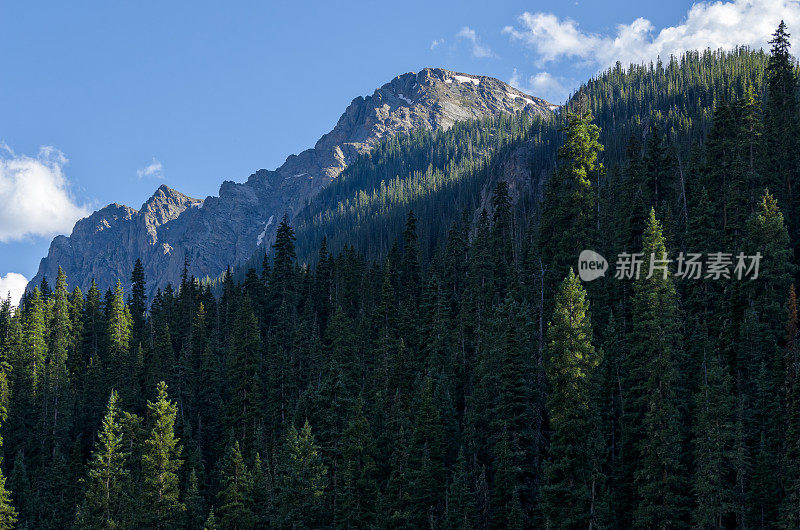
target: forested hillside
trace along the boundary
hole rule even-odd
[[[354,244],[370,259],[384,258],[403,229],[407,212],[412,209],[425,223],[419,228],[424,260],[429,260],[437,244],[445,240],[450,223],[465,210],[473,212],[480,208],[482,192],[492,180],[492,172],[503,157],[529,144],[533,148],[525,160],[540,167],[552,167],[556,161],[554,155],[558,140],[558,132],[552,116],[534,117],[521,113],[514,115],[503,115],[489,120],[458,122],[448,130],[420,131],[411,135],[393,138],[360,159],[310,203],[295,220],[299,255],[309,257],[314,255],[322,237],[326,237],[333,250],[341,249],[346,244]],[[532,167],[527,167],[525,178],[529,181]]]
[[[782,24],[769,55],[743,50],[688,55],[665,66],[615,68],[584,86],[555,122],[502,119],[454,126],[449,132],[424,132],[388,141],[350,167],[295,229],[282,221],[271,253],[239,283],[226,273],[218,295],[188,274],[148,300],[141,264],[135,266],[129,289],[68,291],[64,274],[27,294],[18,310],[0,305],[0,416],[3,456],[0,483],[0,527],[31,528],[800,528],[800,336],[795,288],[800,240],[797,74]],[[508,181],[497,178],[498,156],[525,145],[554,166],[541,203],[530,197],[513,202]],[[614,263],[621,252],[642,253],[641,276],[632,280],[607,277],[583,284],[573,270],[582,249],[595,249]],[[730,253],[729,273],[688,278],[678,270],[680,253]],[[733,269],[736,254],[761,255],[759,277],[738,279]],[[487,207],[475,218],[467,207],[479,205],[486,181],[495,181]],[[646,274],[666,253],[672,260],[669,274]],[[297,257],[313,246],[318,250],[306,267]]]
[[[470,122],[458,122],[448,130],[418,131],[382,142],[371,153],[361,156],[299,213],[294,221],[299,260],[312,263],[321,239],[326,237],[332,251],[337,252],[347,244],[353,244],[369,259],[384,259],[395,240],[401,236],[407,211],[413,210],[420,220],[421,253],[426,262],[444,239],[452,221],[464,211],[477,212],[498,180],[508,180],[515,200],[515,219],[521,239],[527,232],[529,224],[536,222],[545,181],[555,165],[565,116],[532,117],[523,113]],[[567,106],[583,101],[593,113],[601,131],[604,164],[610,167],[624,163],[631,136],[641,143],[651,137],[673,149],[674,170],[684,171],[693,146],[698,146],[710,128],[716,103],[739,99],[750,85],[757,96],[763,94],[762,78],[768,56],[742,48],[729,52],[716,51],[690,52],[665,64],[617,66],[583,86]],[[259,251],[248,263],[237,268],[235,277],[243,277],[248,267],[260,268],[263,252]]]
[[[452,221],[464,211],[478,213],[498,179],[509,181],[515,205],[514,215],[520,237],[514,244],[518,252],[530,224],[537,221],[545,180],[555,167],[563,117],[522,112],[478,120],[456,122],[448,129],[419,129],[383,140],[370,152],[360,156],[297,214],[293,222],[297,237],[297,249],[299,261],[312,264],[320,241],[325,236],[333,253],[341,250],[345,244],[353,244],[369,259],[384,260],[392,244],[402,234],[406,213],[412,209],[420,219],[421,256],[426,263],[444,239]],[[626,70],[619,65],[585,84],[571,100],[588,104],[601,128],[605,165],[623,164],[631,135],[643,142],[653,126],[657,132],[651,136],[670,143],[678,170],[688,163],[692,145],[698,145],[709,129],[716,102],[738,99],[750,85],[757,95],[763,93],[762,81],[767,55],[742,48],[732,52],[710,51],[688,53],[665,64],[632,65]],[[264,249],[260,247],[243,263],[232,262],[234,279],[241,281],[249,267],[261,272]],[[221,277],[201,279],[218,285]]]
[[[356,246],[368,260],[383,260],[403,231],[407,215],[411,209],[422,222],[418,228],[422,261],[428,262],[446,237],[452,221],[464,213],[479,211],[483,198],[490,193],[494,182],[503,176],[503,162],[519,154],[525,167],[516,168],[525,178],[514,183],[516,195],[520,200],[519,211],[514,211],[518,222],[528,223],[525,205],[542,192],[545,179],[540,177],[555,165],[560,133],[552,115],[536,116],[520,113],[501,115],[495,118],[456,122],[450,129],[417,130],[408,135],[396,136],[381,142],[369,153],[358,158],[295,217],[296,249],[300,262],[314,263],[321,239],[326,238],[330,249],[336,253],[349,244]],[[261,249],[246,262],[235,267],[234,277],[243,278],[248,267],[260,270],[265,249]]]

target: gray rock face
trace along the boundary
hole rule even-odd
[[[371,96],[354,98],[332,131],[322,136],[313,148],[288,157],[284,164],[273,171],[259,170],[242,183],[223,182],[217,197],[194,199],[162,185],[139,211],[116,204],[110,205],[77,222],[71,236],[56,236],[29,287],[37,286],[43,277],[54,280],[60,265],[66,273],[70,284],[86,289],[94,277],[102,290],[121,279],[126,286],[136,259],[141,257],[151,292],[179,279],[185,258],[190,259],[190,273],[199,278],[218,276],[227,267],[250,257],[258,246],[271,244],[278,224],[285,213],[292,219],[297,212],[357,157],[367,152],[381,139],[420,128],[448,128],[457,121],[495,116],[503,113],[526,112],[532,115],[550,113],[556,107],[541,99],[525,94],[495,78],[463,74],[435,68],[427,68],[417,73],[402,74],[375,91]]]

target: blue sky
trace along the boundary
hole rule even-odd
[[[691,47],[721,46],[762,43],[781,16],[800,34],[800,8],[797,0],[737,0],[715,4],[683,2],[485,2],[213,2],[145,1],[15,2],[0,0],[0,281],[2,293],[22,282],[14,273],[32,277],[54,234],[70,232],[74,220],[113,201],[138,208],[162,182],[196,198],[215,194],[224,179],[241,181],[258,168],[274,169],[289,155],[312,146],[336,121],[352,98],[369,93],[398,74],[431,66],[494,76],[557,103],[584,79],[619,59],[637,61]]]

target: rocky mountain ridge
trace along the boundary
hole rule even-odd
[[[518,112],[542,115],[552,112],[556,107],[541,99],[526,94],[494,78],[465,74],[437,68],[426,68],[419,72],[400,75],[376,90],[371,96],[354,98],[332,130],[321,137],[313,148],[291,156],[276,170],[258,170],[242,183],[223,181],[218,194],[202,200],[188,197],[164,185],[138,210],[113,203],[77,222],[70,236],[56,236],[29,287],[37,286],[44,277],[54,281],[59,265],[66,272],[71,284],[86,289],[93,278],[103,290],[120,279],[126,284],[136,258],[142,258],[151,291],[179,280],[186,258],[190,264],[189,272],[198,278],[218,276],[226,267],[248,259],[258,247],[271,244],[279,220],[285,212],[290,219],[309,201],[356,158],[367,152],[382,139],[420,128],[449,128],[454,122]]]

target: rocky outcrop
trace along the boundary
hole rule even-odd
[[[124,283],[130,276],[135,258],[141,258],[149,276],[153,278],[182,272],[180,266],[175,271],[162,268],[166,262],[171,267],[173,247],[167,242],[172,239],[172,222],[189,209],[201,205],[202,201],[188,197],[162,184],[139,211],[127,206],[112,204],[77,222],[70,237],[57,236],[51,244],[48,256],[41,261],[38,274],[29,285],[33,286],[44,274],[50,279],[55,278],[59,265],[66,271],[71,285],[79,285],[85,292],[94,277],[102,288],[110,287],[120,278]]]
[[[30,286],[38,285],[42,278],[54,279],[60,265],[65,271],[71,283],[85,289],[94,277],[101,288],[110,287],[117,279],[128,280],[136,258],[142,259],[151,290],[178,281],[186,257],[194,277],[216,277],[226,268],[250,257],[258,247],[271,244],[278,223],[285,213],[291,218],[359,155],[367,152],[383,138],[421,128],[448,128],[457,121],[494,116],[504,113],[526,112],[532,115],[550,113],[556,107],[543,100],[526,94],[494,78],[464,74],[436,68],[427,68],[419,72],[403,74],[376,90],[371,96],[354,98],[331,132],[321,137],[313,148],[289,157],[282,166],[273,171],[259,170],[242,183],[223,181],[217,198],[193,199],[162,185],[139,211],[113,203],[77,223],[71,235],[55,237]]]

